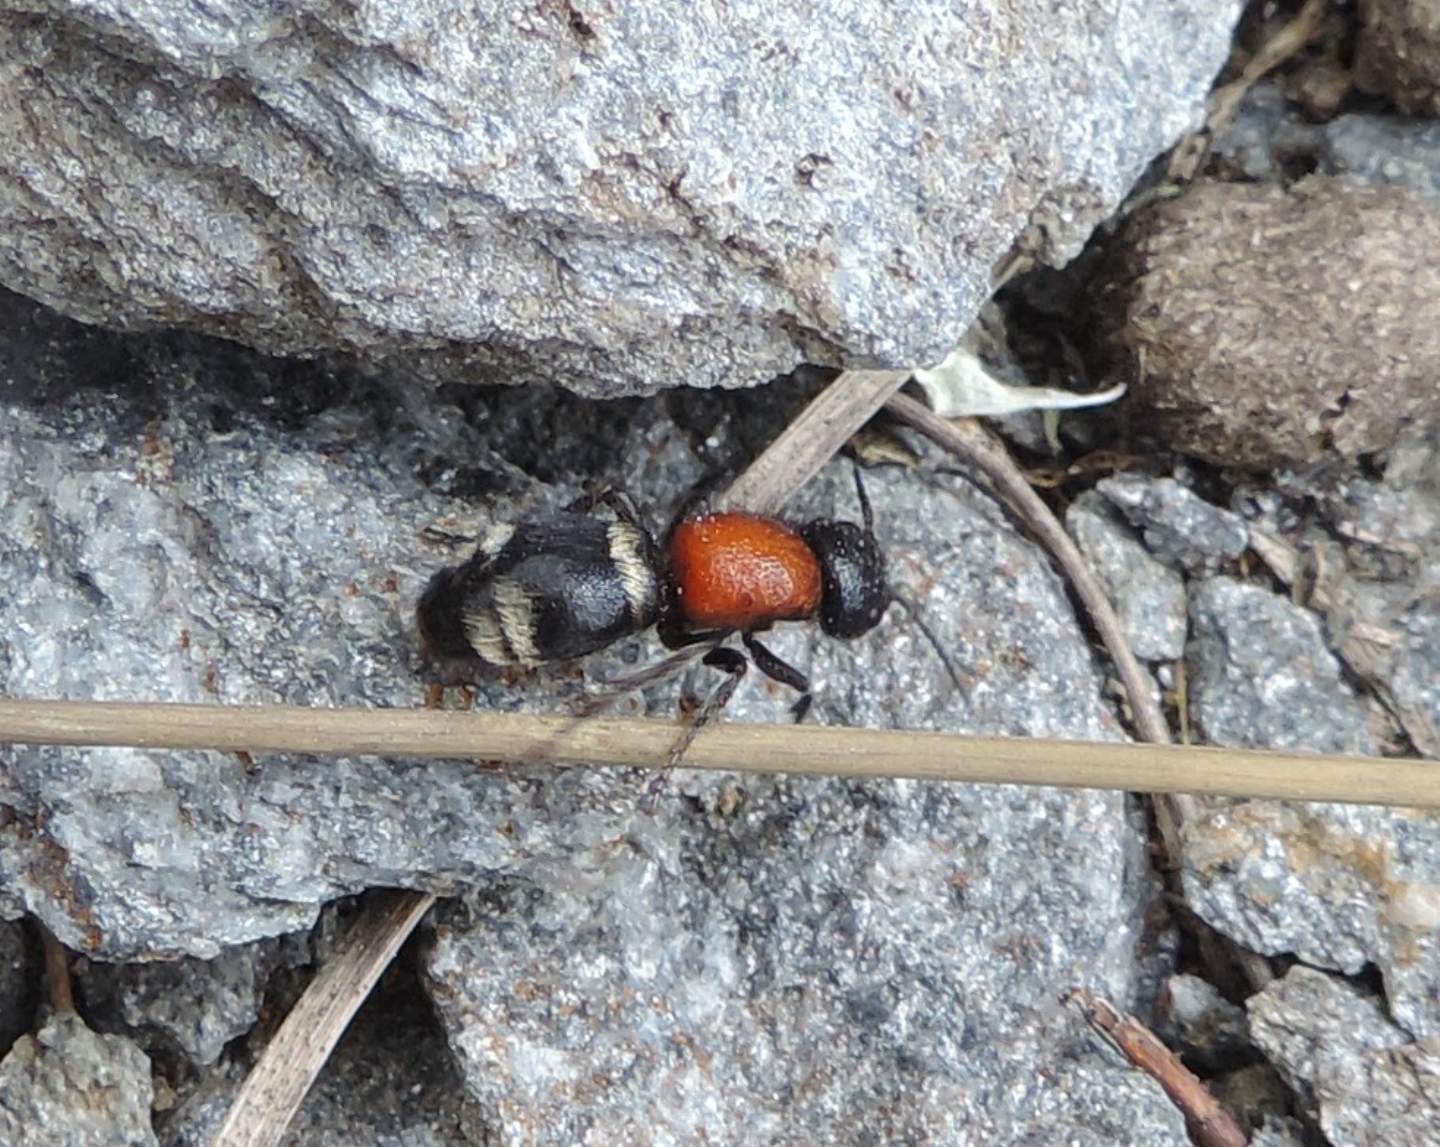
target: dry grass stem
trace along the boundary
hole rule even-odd
[[[726,771],[1035,785],[1440,808],[1440,768],[1421,760],[1284,754],[1232,749],[963,736],[955,734],[815,726],[719,724],[704,729],[688,752],[686,767]],[[0,700],[0,743],[128,746],[146,748],[541,762],[578,762],[656,769],[664,764],[678,730],[674,722],[611,717],[587,718],[477,712],[218,706],[140,703]]]
[[[926,435],[947,451],[980,470],[1059,564],[1092,619],[1126,689],[1140,737],[1157,744],[1170,742],[1169,728],[1151,692],[1152,680],[1131,652],[1121,624],[1110,601],[1067,532],[1042,499],[1035,492],[1004,446],[974,419],[944,420],[910,397],[897,395],[888,402],[888,409],[905,424]]]
[[[729,487],[722,500],[724,505],[762,514],[775,514],[795,491],[810,480],[912,375],[910,371],[857,370],[844,372],[831,382]]]
[[[39,937],[43,955],[47,993],[50,1005],[54,1012],[62,1014],[74,1012],[75,1008],[72,978],[69,963],[69,954],[66,949],[45,924],[36,917],[34,921]]]
[[[1152,679],[1133,654],[1112,604],[1067,532],[1030,484],[1005,447],[975,419],[944,420],[913,399],[897,394],[888,401],[887,409],[900,420],[983,473],[1001,496],[1055,558],[1090,616],[1116,668],[1129,700],[1135,726],[1140,738],[1154,744],[1170,744],[1170,729],[1152,692]],[[1181,824],[1198,811],[1189,793],[1174,793],[1154,801],[1156,823],[1169,867],[1177,868],[1181,852]]]
[[[385,895],[360,915],[328,962],[321,968],[275,1034],[239,1090],[211,1147],[279,1147],[294,1115],[346,1027],[378,979],[435,899],[431,894],[398,892]]]

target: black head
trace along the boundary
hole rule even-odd
[[[802,536],[814,552],[821,567],[822,593],[819,617],[822,630],[829,636],[847,639],[858,637],[878,624],[890,601],[884,554],[874,533],[870,506],[857,470],[856,482],[864,519],[864,527],[851,522],[819,520],[810,523],[801,530]]]

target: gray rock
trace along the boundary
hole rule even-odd
[[[1432,575],[1433,588],[1424,581],[1369,578],[1342,557],[1330,562],[1340,548],[1332,545],[1315,547],[1310,553],[1326,553],[1328,564],[1318,566],[1325,572],[1315,580],[1311,601],[1324,614],[1327,639],[1349,668],[1383,703],[1395,726],[1422,755],[1440,758],[1440,581]],[[1440,576],[1440,545],[1422,559]],[[1403,738],[1395,731],[1388,739],[1404,749]],[[1387,563],[1397,555],[1385,552],[1380,561]]]
[[[1262,494],[1252,486],[1236,496],[1236,505],[1259,530],[1284,543],[1272,558],[1297,596],[1323,617],[1328,645],[1384,708],[1380,734],[1389,748],[1440,758],[1440,424],[1419,423],[1409,428],[1393,448],[1375,460],[1385,468],[1379,478],[1334,461],[1278,475],[1274,489]]]
[[[1205,815],[1188,820],[1184,829],[1184,886],[1191,906],[1216,928],[1254,950],[1274,955],[1293,953],[1309,963],[1357,975],[1368,963],[1381,969],[1392,1014],[1416,1035],[1440,1032],[1440,827],[1440,816],[1404,810],[1254,801],[1210,805]],[[1191,702],[1197,725],[1209,742],[1263,748],[1340,752],[1374,752],[1363,707],[1340,675],[1336,661],[1324,647],[1315,616],[1264,590],[1225,579],[1212,579],[1192,589]]]
[[[30,1028],[33,1018],[35,1001],[32,997],[32,980],[36,972],[29,960],[28,947],[22,926],[15,922],[0,922],[0,1056],[4,1055],[16,1039]]]
[[[1376,749],[1368,727],[1366,708],[1343,678],[1338,661],[1327,648],[1316,616],[1263,588],[1217,576],[1191,585],[1190,595],[1192,638],[1188,652],[1191,714],[1207,742],[1219,745],[1341,753],[1373,753]]]
[[[177,1048],[199,1068],[216,1062],[227,1043],[248,1031],[258,1016],[264,998],[265,978],[279,959],[273,943],[228,948],[213,960],[188,960],[141,964],[110,964],[85,961],[76,978],[87,1005],[87,1015],[102,1009],[128,1028],[161,1034],[165,1051]]]
[[[1233,1063],[1242,1058],[1249,1044],[1244,1010],[1226,1000],[1214,985],[1194,975],[1180,974],[1168,978],[1160,1003],[1162,1014],[1189,1063],[1199,1063],[1212,1071],[1227,1062]]]
[[[1207,502],[1172,478],[1152,478],[1138,474],[1120,474],[1101,480],[1096,487],[1141,533],[1148,550],[1160,561],[1191,573],[1210,571],[1238,557],[1248,547],[1248,531],[1239,516]]]
[[[1298,164],[1325,175],[1345,175],[1370,183],[1399,185],[1440,198],[1440,127],[1427,118],[1408,118],[1357,111],[1314,122],[1289,96],[1282,82],[1268,81],[1256,85],[1247,94],[1236,118],[1215,139],[1212,152],[1253,182],[1289,183]]]
[[[1440,423],[1426,422],[1410,426],[1391,448],[1374,461],[1384,463],[1384,473],[1378,479],[1336,462],[1277,475],[1277,485],[1291,500],[1308,502],[1315,517],[1344,547],[1347,560],[1356,571],[1373,580],[1398,580],[1425,593],[1440,587],[1440,566],[1433,560],[1440,545]]]
[[[1325,526],[1342,540],[1343,558],[1323,564],[1310,594],[1316,605],[1325,611],[1330,640],[1352,669],[1380,693],[1415,747],[1424,755],[1440,758],[1440,425],[1416,425],[1388,454],[1382,479],[1372,479],[1348,472],[1289,475],[1286,484],[1318,509]]]
[[[279,352],[357,351],[434,376],[556,380],[589,393],[613,395],[678,383],[752,385],[804,361],[907,364],[936,361],[953,346],[990,290],[990,273],[1017,241],[1049,261],[1066,261],[1155,156],[1198,119],[1240,6],[1233,0],[1168,5],[969,0],[965,4],[753,5],[697,11],[689,4],[456,8],[439,0],[384,7],[313,5],[291,12],[254,0],[69,2],[0,4],[0,220],[0,281],[84,320],[126,326],[182,324]]]
[[[808,1143],[989,1141],[1145,1144],[1185,1144],[1182,1122],[1156,1088],[1097,1049],[1057,1010],[1055,986],[1110,981],[1136,939],[1123,908],[1127,879],[1103,801],[1044,793],[1017,795],[833,782],[700,792],[693,821],[600,841],[560,879],[500,882],[479,890],[440,923],[428,967],[434,996],[470,1089],[500,1142],[777,1142],[800,1126]],[[1060,826],[1087,822],[1097,834],[1089,845]]]
[[[413,410],[386,387],[321,374],[305,385],[224,346],[129,343],[141,381],[133,396],[87,390],[53,363],[28,364],[50,379],[40,394],[13,397],[0,423],[0,477],[11,495],[0,509],[6,692],[32,696],[143,696],[173,700],[414,706],[423,699],[426,678],[416,661],[410,610],[426,577],[455,553],[420,537],[428,524],[515,513],[569,499],[584,479],[567,464],[627,485],[660,519],[700,471],[697,456],[653,406],[602,407],[519,391],[476,394],[471,419],[452,406]],[[447,887],[590,846],[563,809],[571,801],[612,826],[633,811],[635,783],[618,774],[564,774],[551,782],[557,805],[539,818],[529,790],[550,772],[487,773],[466,764],[267,758],[259,765],[223,755],[17,749],[0,794],[18,815],[0,834],[0,874],[70,945],[99,957],[215,956],[222,947],[307,926],[321,902],[372,884]],[[938,722],[1015,733],[1117,736],[1117,726],[1099,701],[1092,660],[1049,563],[1010,529],[999,507],[962,482],[929,488],[895,473],[875,472],[869,483],[899,587],[919,613],[900,608],[861,642],[833,643],[806,626],[775,634],[775,651],[815,675],[820,720],[919,726]],[[557,672],[518,689],[483,681],[477,703],[495,709],[562,710],[576,701],[579,683]],[[840,466],[797,501],[795,513],[856,512],[848,474]],[[659,650],[650,636],[622,644],[587,667],[594,676],[622,671]],[[734,715],[782,719],[790,698],[758,683],[746,689]],[[467,502],[444,491],[488,486],[519,490]],[[653,690],[657,712],[674,713],[675,686]],[[516,462],[565,478],[554,489],[532,479]],[[756,422],[772,434],[776,415],[751,402]],[[734,438],[722,418],[710,438]]]
[[[369,885],[469,888],[470,920],[454,917],[429,963],[430,982],[486,1124],[515,1137],[525,1125],[513,1106],[550,1070],[613,1074],[603,1087],[555,1086],[532,1107],[536,1127],[712,1126],[755,1131],[783,1094],[843,1138],[948,1128],[997,1137],[1018,1126],[1084,1143],[1184,1143],[1181,1119],[1153,1086],[1091,1048],[1056,998],[1074,980],[1126,1000],[1148,892],[1143,846],[1119,795],[676,773],[654,817],[638,812],[641,781],[620,771],[519,767],[500,773],[455,763],[15,749],[0,794],[18,813],[0,832],[0,877],[72,944],[104,957],[214,956],[221,947],[296,928],[327,899]],[[409,613],[423,580],[456,552],[420,536],[431,523],[465,526],[569,499],[588,477],[623,482],[659,524],[704,467],[728,464],[774,433],[795,393],[675,397],[682,431],[654,404],[597,405],[537,390],[456,392],[421,407],[400,387],[262,363],[229,347],[189,340],[121,340],[43,323],[29,330],[0,422],[0,465],[10,496],[0,509],[0,632],[7,640],[5,693],[414,706],[425,694]],[[1094,660],[1051,564],[978,486],[930,471],[871,470],[866,479],[901,598],[875,632],[846,644],[795,625],[774,632],[774,651],[814,676],[817,721],[1119,740]],[[481,681],[478,705],[564,712],[580,695],[574,676],[554,672],[517,686]],[[835,465],[801,493],[795,516],[858,513],[849,468]],[[793,696],[752,674],[727,718],[783,720]],[[592,679],[631,668],[659,653],[649,634],[585,664]],[[651,1112],[667,1063],[696,1088]],[[670,681],[634,703],[672,715],[681,684]],[[514,1040],[518,1058],[486,1075],[494,1039]],[[586,1002],[580,1015],[542,1007],[550,988]],[[492,1009],[514,1009],[513,1028],[484,1028]],[[588,1052],[564,1041],[586,1031],[597,1038]]]
[[[1421,119],[1416,120],[1360,114],[1343,115],[1316,130],[1314,153],[1320,169],[1328,173],[1352,175],[1370,182],[1404,186],[1440,199],[1440,127],[1433,120]]]
[[[1316,124],[1289,100],[1280,83],[1260,83],[1248,93],[1236,120],[1218,136],[1212,150],[1252,181],[1286,183],[1298,164],[1325,175],[1345,175],[1370,183],[1402,186],[1440,199],[1440,125],[1427,118],[1407,118],[1366,113],[1346,113]]]
[[[1407,1147],[1434,1142],[1436,1128],[1440,1126],[1440,1044],[1416,1042],[1386,1018],[1382,1005],[1347,984],[1314,969],[1296,966],[1249,1001],[1250,1025],[1255,1040],[1291,1084],[1335,1147]]]
[[[1223,160],[1239,174],[1255,182],[1285,183],[1284,161],[1297,151],[1304,156],[1314,151],[1316,127],[1305,120],[1278,83],[1261,82],[1250,89],[1233,121],[1213,139],[1212,154]]]
[[[1400,621],[1404,637],[1395,653],[1386,682],[1405,729],[1418,749],[1427,756],[1440,760],[1440,595],[1430,594],[1413,600]]]
[[[22,1036],[0,1064],[0,1141],[13,1147],[153,1147],[157,1142],[150,1123],[151,1081],[149,1061],[137,1047],[119,1036],[94,1034],[74,1015],[54,1015],[35,1036]]]
[[[1067,509],[1066,525],[1102,583],[1121,620],[1127,639],[1137,657],[1153,661],[1178,659],[1184,652],[1187,622],[1185,588],[1181,574],[1153,558],[1107,501],[1093,492],[1086,492]]]
[[[1417,1035],[1440,1035],[1440,857],[1440,816],[1364,807],[1250,802],[1214,808],[1185,822],[1183,883],[1190,905],[1213,926],[1253,950],[1273,955],[1294,954],[1309,964],[1357,975],[1370,963],[1381,969],[1392,1016]]]

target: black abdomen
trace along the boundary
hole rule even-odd
[[[659,606],[653,546],[645,530],[634,523],[566,512],[493,529],[466,563],[442,571],[433,578],[417,607],[422,639],[430,653],[444,657],[475,657],[488,664],[533,666],[585,656],[653,623]]]

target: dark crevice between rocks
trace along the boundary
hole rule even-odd
[[[423,952],[431,937],[424,923],[406,942],[355,1014],[312,1085],[285,1141],[307,1142],[303,1129],[333,1125],[330,1109],[354,1104],[357,1092],[368,1096],[360,1108],[373,1123],[352,1129],[358,1143],[370,1134],[396,1142],[414,1128],[451,1128],[450,1141],[488,1143],[490,1134],[475,1102],[470,1099],[439,1018],[422,982]],[[169,1097],[164,1109],[156,1110],[155,1127],[160,1143],[190,1143],[200,1127],[217,1125],[241,1080],[254,1068],[266,1046],[314,979],[336,935],[343,935],[348,922],[364,910],[367,893],[330,903],[309,937],[316,958],[304,965],[280,964],[267,977],[258,1019],[247,1032],[229,1041],[216,1064],[199,1069],[161,1033],[146,1027],[142,1042],[151,1058],[158,1093]],[[136,1036],[115,1015],[95,1013],[96,1028]]]
[[[1311,1116],[1303,1097],[1293,1088],[1248,1037],[1243,1045],[1216,1050],[1193,1044],[1181,1034],[1169,1030],[1166,1040],[1187,1067],[1205,1082],[1215,1096],[1254,1131],[1268,1117],[1288,1117],[1301,1125],[1303,1147],[1330,1147],[1329,1141]],[[1179,881],[1167,878],[1170,917],[1181,939],[1174,971],[1197,976],[1216,988],[1227,1002],[1243,1009],[1248,999],[1261,989],[1252,971],[1257,961],[1277,980],[1297,961],[1291,956],[1267,957],[1251,952],[1211,926],[1188,906],[1179,890]],[[1153,798],[1141,798],[1145,806],[1153,811]],[[1158,838],[1151,855],[1159,857]]]
[[[119,334],[68,319],[22,296],[0,290],[0,315],[10,328],[26,331],[0,349],[0,393],[25,405],[54,409],[73,404],[91,414],[99,407],[115,424],[111,441],[163,442],[166,422],[185,401],[190,379],[201,379],[214,398],[199,414],[215,436],[232,434],[252,424],[292,437],[295,448],[325,457],[381,450],[398,451],[421,483],[441,496],[476,502],[521,495],[533,485],[562,487],[569,494],[594,484],[629,489],[641,460],[617,454],[614,442],[636,437],[636,427],[681,434],[716,481],[741,471],[836,372],[819,368],[796,371],[765,386],[739,391],[672,388],[658,398],[586,399],[552,385],[431,384],[399,367],[360,368],[337,358],[302,360],[268,356],[218,338],[168,330],[147,334]]]
[[[88,977],[78,976],[75,982],[76,1012],[89,1028],[98,1033],[121,1036],[133,1042],[143,1050],[150,1061],[151,1075],[159,1092],[165,1089],[178,1094],[192,1088],[203,1075],[178,1042],[168,1033],[153,1025],[133,1026],[124,1020],[117,996],[103,989],[91,990]]]
[[[204,424],[219,437],[255,424],[293,437],[297,448],[325,457],[387,449],[399,451],[424,485],[444,496],[468,500],[519,494],[531,483],[577,487],[591,480],[623,485],[633,460],[617,456],[613,444],[632,424],[687,409],[687,398],[701,404],[701,413],[689,417],[692,426],[704,421],[702,392],[685,392],[660,403],[642,399],[593,400],[574,396],[556,386],[431,385],[397,370],[366,371],[337,360],[295,360],[268,356],[218,338],[170,331],[136,335],[111,332],[68,319],[22,296],[0,290],[0,315],[10,329],[25,332],[0,346],[0,394],[35,408],[101,410],[114,424],[113,442],[162,440],[167,420],[185,400],[189,380],[198,377],[217,398],[200,412]],[[451,407],[473,434],[429,432]],[[775,412],[767,402],[746,423],[773,428]]]
[[[0,921],[0,957],[6,962],[0,965],[0,1060],[8,1053],[15,1040],[40,1026],[48,997],[41,940],[33,918],[25,921],[8,922]],[[6,806],[0,805],[0,827],[8,820]]]

